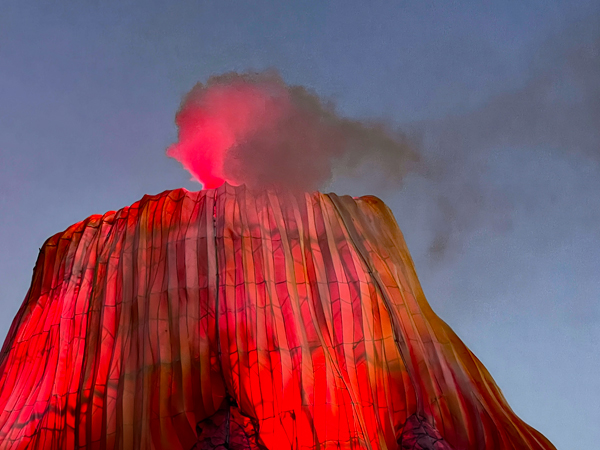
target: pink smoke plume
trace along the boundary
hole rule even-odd
[[[388,170],[401,177],[406,170],[406,163],[417,159],[416,154],[401,133],[392,131],[380,123],[367,123],[339,117],[331,104],[325,103],[316,95],[299,86],[288,86],[276,72],[238,74],[234,73],[211,77],[206,84],[199,83],[186,95],[176,116],[176,123],[179,129],[178,141],[167,149],[167,155],[176,159],[206,188],[218,187],[225,181],[234,185],[244,184],[256,188],[272,186],[304,190],[316,189],[331,178],[333,164],[355,168],[366,155],[371,154]],[[395,161],[391,165],[385,159]]]

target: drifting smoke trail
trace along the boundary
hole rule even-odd
[[[486,226],[502,231],[511,226],[512,203],[520,199],[510,199],[485,179],[486,159],[507,149],[564,154],[589,161],[590,166],[600,165],[600,15],[596,14],[556,32],[538,49],[528,68],[530,76],[521,87],[500,93],[473,110],[459,114],[413,124],[424,138],[431,173],[428,177],[431,203],[435,203],[436,215],[427,225],[435,229],[429,257],[438,261],[449,252],[459,249],[473,229]],[[435,168],[431,166],[431,160],[436,160]]]
[[[205,84],[197,84],[185,97],[176,118],[180,139],[167,150],[167,154],[181,162],[194,178],[209,189],[226,181],[232,184],[245,184],[251,187],[276,186],[297,190],[315,190],[326,184],[335,169],[336,176],[348,174],[375,189],[377,194],[386,195],[378,188],[391,186],[395,189],[409,171],[417,171],[425,180],[423,192],[417,192],[420,209],[427,209],[431,213],[426,225],[433,233],[428,255],[432,261],[439,261],[450,252],[458,251],[473,229],[490,225],[502,232],[511,226],[512,200],[485,179],[486,155],[509,148],[566,152],[588,158],[594,164],[600,163],[600,16],[596,15],[560,31],[540,48],[528,68],[530,76],[521,87],[500,93],[473,110],[437,119],[408,124],[406,128],[423,137],[424,143],[417,145],[405,135],[380,122],[363,122],[340,117],[334,107],[303,87],[287,85],[276,72],[234,73],[211,77]]]
[[[377,161],[389,173],[393,173],[395,179],[400,179],[418,160],[418,154],[403,134],[380,123],[367,123],[340,117],[331,104],[325,103],[315,94],[300,86],[288,86],[275,71],[256,73],[230,73],[209,78],[206,84],[197,84],[186,96],[176,117],[176,123],[179,129],[179,141],[167,149],[167,155],[176,159],[206,188],[217,187],[225,181],[235,185],[245,184],[254,188],[272,186],[295,190],[315,190],[331,179],[333,166],[351,169],[357,167],[366,158]]]

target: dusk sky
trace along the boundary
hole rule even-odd
[[[392,209],[409,245],[424,291],[435,312],[450,325],[488,369],[518,415],[549,438],[559,450],[597,448],[600,441],[600,4],[599,0],[541,1],[281,1],[54,1],[1,0],[0,5],[0,335],[4,337],[27,291],[39,249],[47,238],[90,215],[127,206],[144,196],[175,188],[200,189],[178,162],[165,156],[165,149],[177,139],[174,117],[183,96],[198,82],[226,72],[277,70],[287,84],[303,86],[336,105],[339,114],[355,119],[383,121],[411,135],[422,158],[422,166],[401,180],[383,174],[376,165],[368,163],[352,173],[338,171],[324,190],[353,195],[378,194]]]

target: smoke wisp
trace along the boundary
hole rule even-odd
[[[525,152],[543,152],[587,160],[591,166],[600,166],[600,16],[595,15],[559,30],[537,49],[527,68],[529,75],[521,86],[499,93],[472,110],[434,120],[427,120],[412,125],[424,136],[424,146],[431,170],[431,162],[436,161],[428,180],[436,198],[431,199],[435,205],[437,218],[429,224],[435,228],[433,243],[430,248],[430,256],[434,261],[459,248],[467,233],[480,226],[491,226],[501,231],[509,227],[512,205],[520,198],[508,198],[500,186],[493,187],[485,177],[487,162],[506,150],[515,149]],[[528,193],[521,192],[523,199]]]
[[[341,117],[331,103],[324,102],[315,94],[303,87],[287,85],[276,71],[254,73],[230,73],[209,78],[206,84],[199,83],[186,95],[176,116],[176,123],[179,130],[178,141],[167,149],[167,155],[176,159],[206,188],[215,188],[225,181],[234,185],[244,184],[252,188],[275,187],[293,190],[316,190],[331,178],[333,167],[351,170],[360,165],[365,158],[376,161],[385,172],[392,174],[398,181],[419,159],[418,152],[405,135],[381,122],[363,122]]]

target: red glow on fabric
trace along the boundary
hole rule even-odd
[[[178,142],[167,148],[167,155],[176,159],[191,173],[193,178],[207,188],[216,188],[226,181],[234,186],[242,183],[226,173],[224,165],[229,154],[237,145],[245,142],[253,136],[273,129],[285,112],[290,110],[291,104],[288,92],[282,87],[272,83],[252,84],[241,82],[227,84],[194,88],[187,96],[176,116],[176,124],[179,129]]]

